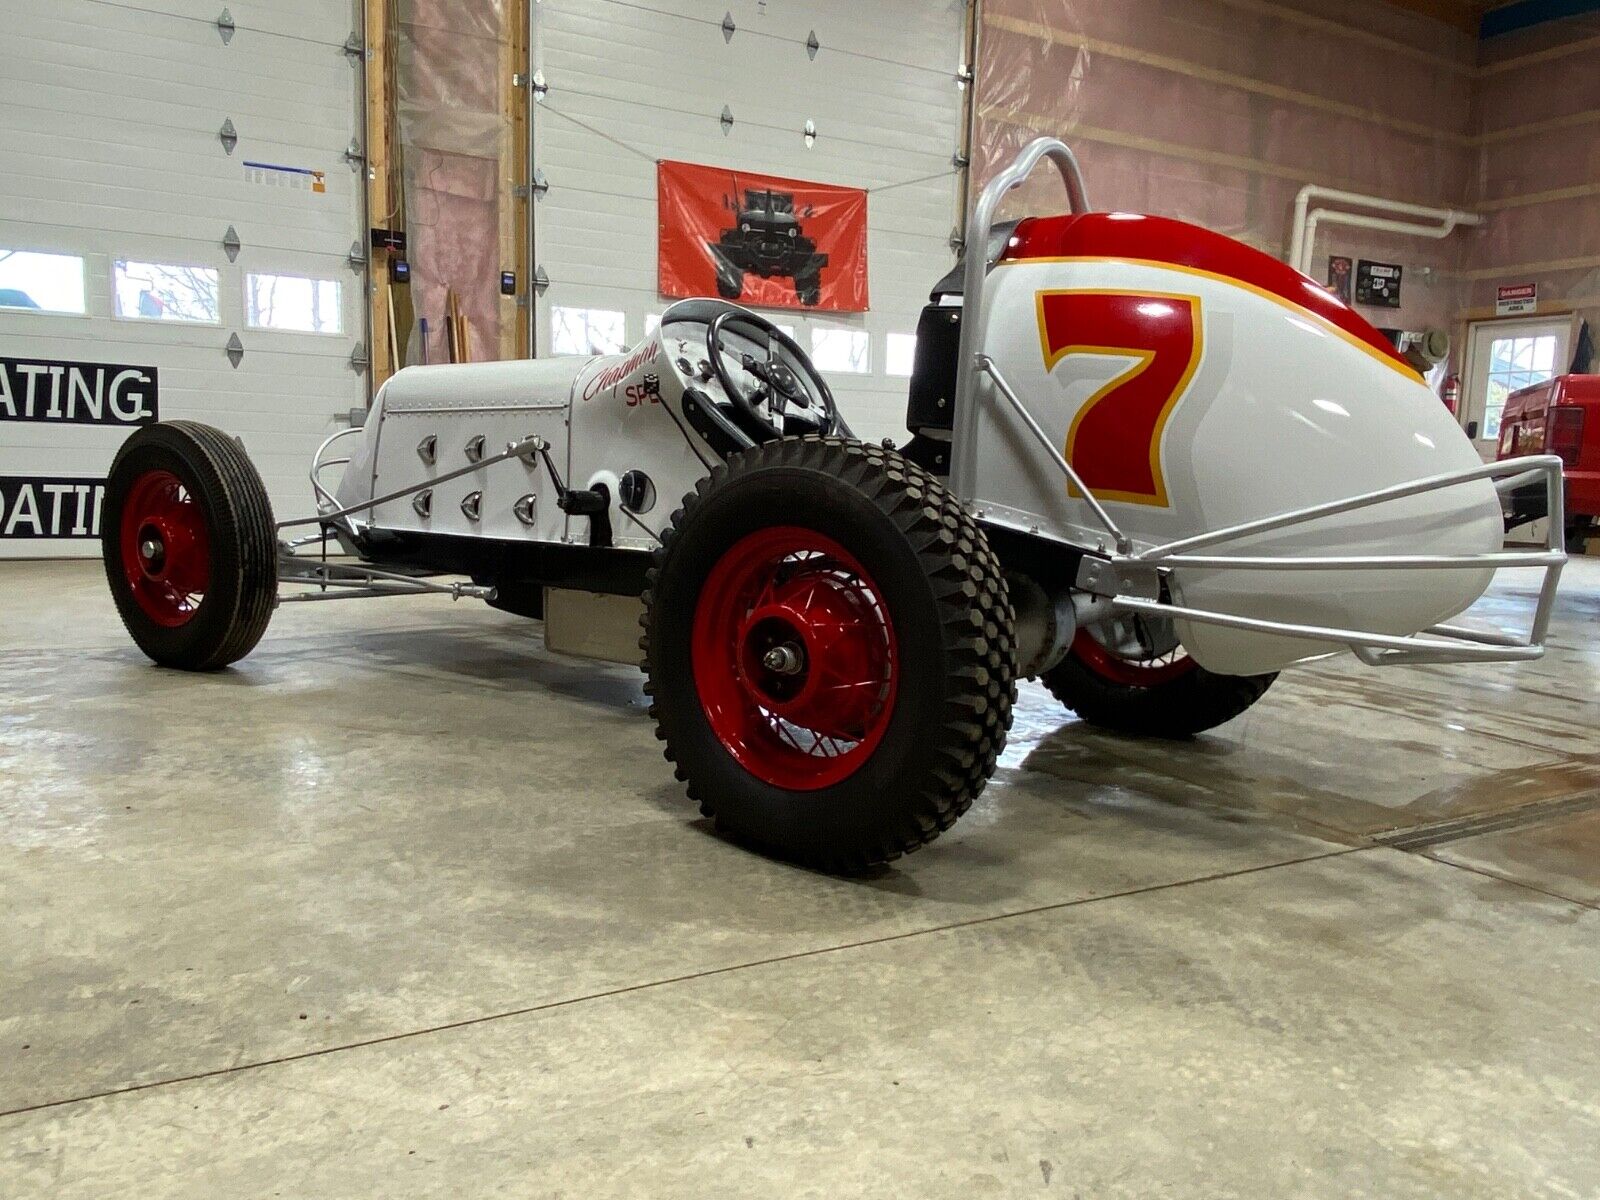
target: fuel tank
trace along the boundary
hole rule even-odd
[[[1375,328],[1318,284],[1265,254],[1195,225],[1120,212],[1024,220],[988,277],[980,341],[1034,417],[1126,534],[1142,549],[1479,465],[1477,452],[1450,414]],[[1403,635],[1416,633],[1470,607],[1493,578],[1490,568],[1259,570],[1180,568],[1168,580],[1173,601],[1183,606],[1276,621]],[[1492,484],[1480,480],[1213,546],[1205,554],[1293,557],[1484,554],[1503,544],[1499,504]],[[1081,546],[1111,548],[1103,527],[1007,404],[991,394],[978,407],[973,503],[985,519]],[[1222,673],[1261,673],[1334,648],[1326,643],[1185,622],[1178,632],[1199,664]]]

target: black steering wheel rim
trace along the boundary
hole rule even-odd
[[[773,439],[785,436],[783,429],[734,379],[720,344],[721,332],[730,325],[748,325],[766,336],[770,367],[775,366],[792,375],[804,398],[797,397],[782,389],[772,377],[757,375],[768,386],[805,409],[815,404],[820,407],[818,432],[824,436],[846,431],[828,384],[795,341],[765,317],[742,309],[729,307],[712,320],[707,335],[709,362],[727,397],[745,417],[771,433]],[[773,341],[789,353],[798,370],[770,359]]]

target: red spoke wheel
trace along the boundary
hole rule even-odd
[[[135,478],[122,508],[120,524],[120,550],[123,569],[135,600],[151,620],[168,629],[180,626],[193,619],[210,581],[211,567],[209,538],[204,517],[194,496],[174,473],[163,469],[151,469]]]
[[[1003,746],[1015,694],[1012,610],[999,565],[980,528],[941,483],[892,451],[843,438],[777,440],[737,456],[715,469],[675,515],[649,578],[642,645],[657,732],[692,795],[723,830],[771,852],[823,869],[849,871],[874,866],[925,845],[951,825],[981,791]]]
[[[108,478],[100,534],[109,587],[125,625],[141,649],[159,664],[197,670],[217,669],[248,653],[263,633],[276,600],[276,538],[270,505],[261,479],[236,441],[215,429],[187,421],[145,426],[130,436],[118,453]]]
[[[692,649],[695,684],[708,721],[728,752],[753,776],[775,786],[809,791],[840,782],[860,767],[880,744],[893,712],[897,680],[895,632],[880,590],[860,563],[831,538],[799,526],[780,526],[748,534],[720,558],[703,584],[696,610]]]
[[[1055,697],[1087,723],[1121,733],[1168,738],[1188,737],[1236,718],[1262,697],[1277,675],[1225,676],[1207,671],[1185,652],[1169,628],[1154,635],[1144,627],[1111,639],[1103,629],[1079,628],[1067,656],[1043,675],[1042,680]]]

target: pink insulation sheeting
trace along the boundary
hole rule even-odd
[[[1469,36],[1371,0],[1124,0],[1116,5],[1079,0],[988,0],[979,61],[977,167],[984,181],[1034,135],[1059,135],[1079,153],[1094,205],[1179,217],[1234,236],[1278,256],[1286,253],[1296,192],[1308,182],[1436,206],[1459,206],[1468,189],[1470,163],[1467,156],[1474,47]],[[1330,253],[1405,263],[1408,272],[1401,310],[1374,313],[1380,324],[1449,326],[1456,309],[1467,239],[1431,242],[1329,227],[1319,236],[1315,262],[1320,273]],[[1009,204],[1012,214],[1060,210],[1059,187],[1042,174]]]
[[[429,320],[431,361],[443,361],[447,288],[455,290],[470,330],[470,359],[487,360],[500,357],[500,248],[503,163],[509,152],[510,128],[502,113],[501,42],[504,35],[505,0],[403,0],[399,7],[398,56],[396,86],[413,304],[417,316]],[[420,361],[420,337],[410,338],[409,361]]]
[[[1467,280],[1466,306],[1474,310],[1492,308],[1498,285],[1538,283],[1541,309],[1571,308],[1600,329],[1600,73],[1594,66],[1600,55],[1600,15],[1587,15],[1549,23],[1484,42],[1474,107],[1474,131],[1480,143],[1473,148],[1469,203],[1482,205],[1490,220],[1475,236]]]
[[[1320,230],[1313,261],[1320,275],[1330,254],[1400,263],[1407,269],[1401,310],[1369,310],[1379,325],[1461,331],[1463,314],[1492,307],[1500,283],[1538,282],[1542,299],[1600,318],[1600,70],[1600,16],[1570,17],[1483,43],[1447,25],[1369,0],[987,0],[978,69],[975,169],[981,184],[1039,133],[1064,138],[1081,158],[1093,204],[1189,219],[1281,256],[1287,251],[1295,194],[1310,182],[1442,208],[1482,209],[1487,223],[1436,241],[1330,226]],[[1059,211],[1064,201],[1057,181],[1042,171],[1007,202],[1006,215]]]

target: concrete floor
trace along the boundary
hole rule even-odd
[[[634,673],[545,655],[533,624],[437,599],[287,608],[254,655],[229,673],[197,678],[150,668],[121,633],[95,565],[0,564],[0,1197],[29,1197],[905,1196],[1596,1197],[1600,1187],[1600,559],[1571,565],[1546,659],[1514,668],[1365,669],[1346,657],[1291,672],[1246,718],[1187,745],[1115,740],[1070,722],[1040,688],[1026,687],[1003,771],[952,835],[876,878],[851,882],[803,872],[726,845],[700,822],[659,757]],[[1526,590],[1500,589],[1481,608],[1492,618],[1528,602]]]

